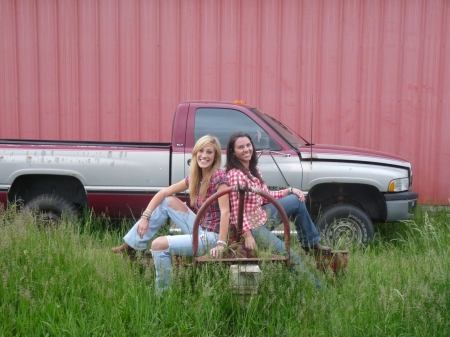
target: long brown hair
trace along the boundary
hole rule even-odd
[[[207,190],[210,184],[211,177],[216,170],[221,166],[221,148],[219,140],[215,137],[211,135],[205,135],[198,140],[194,146],[192,153],[190,171],[189,175],[190,185],[189,191],[190,195],[190,200],[191,206],[194,206],[195,201],[198,195],[203,199],[206,197]],[[202,170],[199,166],[197,162],[197,153],[207,145],[213,145],[215,158],[213,163],[210,168],[208,172],[204,177],[202,174]],[[200,188],[199,187],[202,180],[203,182]]]
[[[257,171],[258,158],[256,153],[254,144],[251,137],[247,133],[243,132],[236,132],[231,134],[228,141],[227,145],[226,160],[226,173],[233,169],[238,169],[242,171],[251,180],[253,180],[249,173],[247,171],[242,163],[235,157],[234,153],[235,143],[238,138],[247,137],[251,143],[253,150],[251,158],[249,164],[249,169],[252,175],[258,179],[262,185],[264,181],[261,176],[258,170]]]

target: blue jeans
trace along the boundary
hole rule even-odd
[[[252,234],[259,247],[271,250],[274,253],[278,255],[286,255],[286,248],[284,242],[278,237],[269,230],[266,225],[260,227],[251,229]],[[320,288],[320,283],[310,271],[306,267],[301,261],[300,255],[298,254],[291,248],[290,251],[290,260],[293,264],[290,269],[299,276],[303,275],[307,275],[312,280],[316,287],[316,288]]]
[[[170,206],[168,198],[164,198],[160,205],[153,211],[149,220],[150,224],[148,230],[141,239],[137,231],[139,221],[135,224],[127,234],[123,238],[128,245],[137,250],[145,250],[148,243],[169,218],[180,228],[184,234],[191,234],[193,225],[196,216],[194,212],[188,208],[188,213],[173,210]]]
[[[293,220],[296,228],[299,241],[302,246],[306,247],[320,242],[320,236],[306,209],[305,203],[300,201],[296,195],[290,195],[277,200],[285,211],[288,217]],[[262,207],[268,214],[268,222],[263,226],[257,228],[251,229],[252,235],[259,245],[266,249],[270,249],[276,254],[286,254],[286,248],[284,242],[270,231],[281,222],[281,217],[275,206],[270,203]],[[320,288],[320,283],[301,261],[301,257],[292,249],[290,249],[290,259],[293,264],[292,270],[298,274],[307,274],[315,284],[317,288]]]
[[[193,256],[192,238],[193,226],[196,215],[192,210],[188,209],[188,213],[173,210],[170,206],[168,199],[166,197],[161,204],[153,211],[149,221],[150,223],[148,231],[141,240],[137,231],[138,221],[125,236],[124,240],[128,245],[137,250],[145,250],[148,243],[169,217],[182,230],[185,235],[166,236],[169,246],[167,250],[152,251],[156,272],[155,290],[163,290],[168,288],[170,282],[171,264],[171,255],[188,256]],[[199,229],[199,244],[197,252],[197,256],[206,254],[209,249],[216,246],[218,238],[218,234],[214,232],[206,231],[201,227]]]
[[[186,256],[193,256],[192,235],[175,235],[173,236],[166,236],[169,244],[169,248],[165,250],[152,251],[155,266],[156,274],[155,289],[157,292],[168,288],[170,284],[171,270],[171,255]],[[196,255],[197,256],[204,255],[212,248],[216,246],[219,235],[216,232],[206,231],[200,226],[199,231],[198,249]]]
[[[300,201],[296,195],[292,194],[277,200],[285,211],[289,219],[294,222],[300,244],[304,247],[311,246],[320,242],[320,237],[318,231],[310,217],[306,207],[305,203]],[[272,203],[263,206],[263,209],[268,213],[269,217],[267,225],[271,231],[272,229],[281,222],[281,216]]]

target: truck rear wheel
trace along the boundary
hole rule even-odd
[[[353,245],[366,245],[374,236],[374,228],[371,219],[359,208],[349,204],[341,204],[327,207],[318,219],[317,226],[322,239],[326,243],[333,245],[344,245],[346,247]]]
[[[47,194],[43,194],[29,201],[24,207],[39,216],[39,222],[48,225],[56,224],[62,220],[60,219],[65,219],[71,221],[75,220],[77,216],[77,209],[74,204],[63,198],[57,195]]]

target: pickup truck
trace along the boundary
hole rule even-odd
[[[138,217],[156,192],[188,176],[191,153],[196,140],[207,133],[218,137],[221,143],[224,157],[228,136],[235,131],[244,131],[251,135],[259,155],[259,167],[270,190],[282,189],[291,186],[302,190],[305,194],[308,209],[325,242],[334,243],[338,240],[350,243],[366,243],[374,237],[374,222],[390,222],[411,219],[418,200],[418,193],[410,189],[413,179],[412,166],[407,160],[385,153],[357,148],[312,144],[300,137],[287,126],[269,115],[243,102],[191,101],[180,103],[175,112],[173,121],[171,143],[142,143],[30,140],[0,139],[0,203],[7,205],[17,202],[26,207],[39,210],[49,219],[58,220],[63,213],[74,216],[85,207],[98,214],[104,212],[111,218]],[[177,196],[187,201],[188,192]]]

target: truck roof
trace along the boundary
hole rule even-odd
[[[193,104],[191,103],[198,104],[205,104],[205,105],[209,104],[217,106],[219,105],[226,106],[232,105],[233,106],[241,106],[245,107],[249,109],[254,108],[254,106],[249,105],[245,103],[245,101],[240,100],[241,103],[237,104],[236,101],[223,101],[205,100],[191,100],[187,101],[184,101],[179,104]]]

